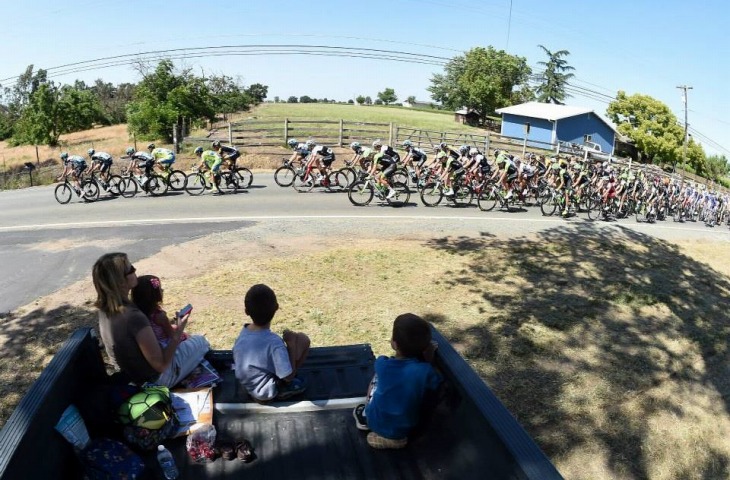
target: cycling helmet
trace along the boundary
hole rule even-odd
[[[316,143],[314,140],[310,139],[306,141],[306,146],[309,148],[315,147]]]
[[[461,155],[466,155],[469,151],[470,147],[467,145],[463,145],[459,147],[459,151]]]
[[[297,146],[298,145],[298,141],[296,139],[292,138],[290,138],[287,142],[288,145],[293,148]]]
[[[382,145],[382,141],[380,139],[376,139],[372,144],[373,148],[380,148]]]
[[[446,149],[448,146],[446,142],[442,142],[439,144],[439,148],[442,149]]]
[[[203,148],[199,146],[194,150],[194,154],[197,155],[201,155],[203,152]]]
[[[126,150],[126,155],[130,156],[134,154],[135,153],[135,149],[132,147],[128,147]]]
[[[221,147],[221,142],[218,140],[216,140],[212,142],[212,148],[217,148]]]
[[[95,152],[96,151],[92,148],[91,148],[87,150],[87,154],[90,156],[93,156]]]
[[[355,141],[350,144],[350,148],[353,150],[357,150],[361,148],[361,146],[359,142]]]
[[[67,160],[68,158],[68,154],[67,152],[63,152],[60,154],[60,158],[63,160]]]
[[[151,143],[146,147],[150,150],[152,150],[156,148],[155,144],[153,143]]]
[[[479,152],[477,148],[471,148],[469,151],[469,155],[472,156],[474,156],[478,154]]]
[[[412,142],[409,140],[405,140],[402,145],[403,145],[404,148],[408,148],[412,147]]]
[[[388,146],[386,145],[382,145],[380,149],[381,153],[387,153],[388,149]]]

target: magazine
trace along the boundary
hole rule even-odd
[[[206,360],[204,359],[187,377],[180,382],[179,387],[187,389],[193,389],[197,388],[217,385],[221,381],[221,377],[211,364]]]

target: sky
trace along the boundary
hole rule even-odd
[[[730,44],[730,6],[721,0],[690,3],[673,0],[556,1],[532,0],[469,0],[278,1],[158,1],[26,0],[22,2],[2,0],[5,20],[0,36],[0,84],[7,86],[30,64],[49,70],[50,78],[67,84],[79,79],[90,83],[99,78],[111,83],[138,82],[141,76],[129,63],[103,68],[100,62],[86,64],[87,70],[53,68],[107,57],[127,55],[115,63],[137,59],[144,53],[172,49],[176,66],[193,68],[196,73],[232,76],[246,85],[261,83],[270,87],[268,98],[298,96],[347,100],[362,94],[374,98],[386,87],[393,88],[401,101],[410,96],[428,102],[431,75],[443,72],[443,62],[478,46],[490,46],[525,58],[535,74],[541,71],[538,62],[547,60],[538,44],[552,51],[568,50],[567,62],[574,67],[573,94],[565,103],[590,108],[604,116],[609,101],[620,90],[648,95],[665,103],[681,122],[685,119],[681,85],[691,86],[687,100],[689,130],[695,140],[703,144],[706,153],[730,156],[730,99],[728,95]],[[341,53],[345,47],[352,56],[311,55],[316,44]],[[307,51],[306,55],[282,54],[268,45],[295,45],[287,50]],[[429,55],[433,62],[415,64],[412,54]],[[411,61],[389,60],[393,51],[404,52]],[[237,45],[237,49],[191,50],[197,48]],[[240,55],[244,50],[258,55]]]

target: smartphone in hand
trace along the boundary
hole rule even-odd
[[[177,312],[176,315],[177,318],[180,319],[184,317],[189,314],[192,310],[192,306],[191,304],[187,304],[187,305]]]

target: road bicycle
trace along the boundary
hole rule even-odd
[[[206,191],[214,188],[214,184],[210,177],[210,171],[206,169],[202,170],[193,165],[193,172],[187,175],[185,191],[189,194],[195,196],[200,195]],[[241,186],[241,182],[247,182],[248,178],[243,176],[239,177],[236,171],[225,170],[220,172],[219,189],[224,193],[237,193],[237,191],[246,187]]]
[[[159,174],[166,182],[169,188],[174,191],[180,191],[184,190],[186,184],[187,176],[182,170],[173,170],[171,165],[164,164],[162,169]]]
[[[505,192],[500,185],[493,180],[486,180],[477,195],[477,206],[482,211],[491,211],[499,204],[501,210],[511,211],[517,202],[525,203],[526,198],[522,193],[518,191],[508,198]],[[542,201],[548,201],[551,196],[544,193],[542,197],[535,194],[535,202],[539,204]]]
[[[109,192],[114,196],[119,196],[123,194],[126,184],[125,180],[122,176],[115,174],[108,174],[106,179],[102,179],[100,170],[95,170],[89,178],[91,180],[95,182],[101,191],[102,189]]]
[[[303,165],[295,166],[293,165],[289,158],[283,158],[283,164],[274,171],[274,179],[278,186],[287,187],[292,185],[296,177],[301,173],[303,173]]]
[[[314,165],[312,164],[307,167],[297,172],[292,184],[295,190],[301,193],[308,192],[318,186],[324,187],[329,191],[342,191],[348,187],[349,183],[346,175],[339,170],[329,172],[326,177],[314,171]]]
[[[167,179],[160,175],[153,173],[149,175],[144,175],[138,176],[124,169],[121,175],[125,182],[123,191],[121,193],[124,198],[130,198],[135,196],[140,190],[152,196],[157,196],[164,195],[167,191],[169,187]]]
[[[447,188],[444,183],[439,177],[434,180],[429,180],[420,190],[420,196],[421,200],[425,206],[433,207],[439,205],[442,201],[445,198],[456,206],[461,207],[468,206],[473,200],[474,194],[471,187],[466,181],[465,177],[461,176],[459,179],[455,179],[452,183],[453,194],[446,195]]]
[[[61,204],[68,204],[76,191],[75,188],[69,180],[68,176],[66,176],[61,184],[57,185],[54,191],[55,199]],[[99,198],[99,186],[93,180],[87,179],[81,179],[81,191],[75,194],[87,202],[92,202]]]
[[[380,184],[372,175],[363,174],[360,179],[351,184],[348,189],[348,197],[351,203],[356,206],[365,206],[371,203],[374,197],[375,197],[393,207],[401,207],[408,204],[410,197],[410,191],[407,185],[401,182],[391,184],[395,193],[391,198],[387,198],[388,193],[388,189]]]

